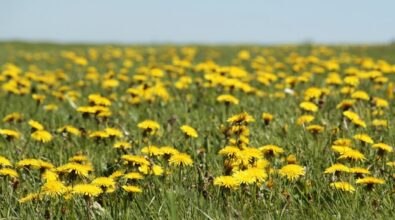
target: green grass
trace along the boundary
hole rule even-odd
[[[240,100],[240,104],[227,107],[215,100],[218,95],[229,92],[222,87],[206,88],[197,83],[192,83],[188,89],[179,90],[173,86],[180,76],[169,72],[163,79],[171,99],[167,102],[159,100],[133,105],[127,103],[121,98],[128,96],[125,91],[131,86],[130,82],[121,82],[118,88],[107,90],[102,88],[100,83],[89,82],[84,76],[89,66],[95,66],[102,76],[108,72],[108,64],[113,63],[114,74],[120,74],[125,56],[105,58],[101,55],[118,50],[123,52],[132,49],[144,59],[137,61],[135,57],[130,58],[135,64],[126,72],[129,77],[135,75],[139,67],[154,66],[161,68],[171,64],[174,55],[184,58],[181,46],[163,45],[72,45],[9,43],[0,43],[0,64],[13,63],[22,69],[23,76],[31,65],[35,65],[42,71],[63,70],[70,80],[60,82],[47,91],[39,91],[37,85],[47,83],[31,80],[31,90],[47,95],[44,103],[39,105],[32,99],[31,94],[17,95],[0,91],[0,118],[12,112],[23,112],[24,120],[20,123],[1,123],[0,128],[15,129],[24,134],[20,140],[11,141],[0,136],[0,154],[15,163],[21,159],[34,158],[51,162],[56,166],[67,163],[68,159],[80,151],[88,156],[95,169],[90,177],[79,182],[89,182],[95,177],[109,175],[120,166],[121,153],[112,148],[114,140],[95,141],[85,137],[64,138],[55,130],[67,124],[91,131],[112,127],[128,132],[125,138],[133,144],[132,153],[139,154],[139,149],[147,145],[137,124],[146,119],[156,120],[161,126],[159,135],[151,137],[148,142],[159,147],[169,145],[192,156],[194,163],[193,167],[170,168],[171,174],[160,177],[148,176],[137,184],[143,189],[143,193],[130,196],[118,188],[114,193],[105,194],[90,201],[77,197],[67,200],[61,197],[51,198],[21,204],[17,201],[29,193],[39,192],[42,184],[39,171],[18,169],[19,177],[16,182],[7,177],[0,177],[0,217],[8,219],[180,219],[273,219],[387,219],[393,216],[394,198],[394,187],[393,170],[388,166],[383,166],[384,161],[394,161],[394,154],[390,153],[378,161],[376,151],[355,141],[353,146],[362,151],[368,160],[358,162],[344,163],[369,168],[373,175],[385,179],[386,184],[375,186],[372,191],[356,184],[353,175],[343,175],[342,179],[352,184],[356,189],[355,193],[342,192],[329,187],[332,176],[324,173],[325,168],[338,161],[337,156],[330,148],[335,138],[351,138],[354,134],[362,132],[370,135],[375,141],[395,145],[393,100],[388,98],[386,90],[389,82],[394,83],[394,66],[391,74],[384,74],[390,81],[377,90],[372,81],[362,80],[358,88],[367,92],[370,96],[384,98],[391,104],[382,116],[372,116],[369,101],[358,101],[353,108],[368,124],[368,128],[343,127],[342,111],[335,108],[338,103],[349,96],[340,93],[340,87],[334,87],[317,113],[312,124],[319,124],[325,127],[325,131],[315,136],[309,133],[301,126],[294,123],[302,113],[298,106],[303,99],[303,92],[310,87],[327,87],[325,79],[331,71],[325,70],[325,74],[314,74],[309,82],[297,84],[294,88],[296,96],[287,95],[283,98],[276,98],[269,95],[284,91],[275,87],[275,82],[266,87],[255,80],[249,81],[250,85],[268,94],[262,97],[236,90],[231,93]],[[290,181],[276,174],[271,175],[273,187],[251,185],[232,190],[225,190],[212,184],[214,178],[224,174],[223,159],[217,152],[227,144],[220,129],[220,125],[228,125],[226,118],[244,111],[249,112],[257,121],[250,124],[250,146],[257,147],[269,144],[281,146],[286,152],[284,156],[295,154],[300,165],[306,167],[306,175],[299,180]],[[293,72],[287,58],[294,52],[306,58],[320,47],[311,45],[291,46],[207,46],[201,45],[191,62],[193,66],[210,59],[222,66],[238,65],[255,77],[257,72],[251,67],[251,61],[239,61],[236,54],[243,49],[249,50],[252,58],[260,55],[269,60],[271,56],[286,67],[282,70],[274,68],[273,73],[284,72],[295,77],[309,70],[313,65],[309,64],[304,71],[297,73]],[[99,122],[91,117],[85,118],[73,108],[67,100],[59,100],[51,93],[66,85],[81,95],[74,103],[78,106],[88,105],[87,96],[96,92],[106,97],[116,94],[117,98],[111,107],[112,115],[108,120]],[[368,57],[375,61],[385,60],[393,66],[395,62],[395,45],[390,45],[376,46],[338,46],[328,47],[334,52],[330,56],[316,54],[321,60],[338,59],[343,52],[355,58]],[[55,137],[50,143],[40,143],[31,139],[28,119],[40,121]],[[87,56],[90,48],[95,48],[101,57],[96,60],[89,60],[88,66],[79,66],[61,56],[61,51],[73,51],[82,56]],[[197,139],[190,140],[183,135],[178,127],[187,123],[200,133]],[[370,125],[374,117],[388,120],[389,127],[380,131]],[[203,73],[180,67],[188,77],[204,79]],[[274,120],[266,127],[260,117],[263,112],[274,114]],[[344,78],[347,66],[362,67],[356,62],[342,64],[338,73]],[[60,108],[53,112],[45,112],[42,105],[55,103]],[[287,163],[278,158],[270,164],[275,170]],[[88,85],[84,87],[75,86],[79,80],[84,80]],[[166,168],[167,164],[163,159],[155,162]],[[331,129],[340,127],[339,134],[332,134]],[[10,79],[5,77],[0,82],[1,86]],[[274,67],[274,62],[266,65]],[[32,60],[25,58],[32,55]]]

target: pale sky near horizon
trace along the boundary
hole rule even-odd
[[[203,0],[196,1],[180,0],[143,0],[139,1],[113,0],[0,0],[0,41],[13,40],[91,43],[260,43],[264,44],[279,43],[299,43],[309,41],[317,43],[387,43],[395,40],[395,0],[335,0],[329,1],[307,0]]]

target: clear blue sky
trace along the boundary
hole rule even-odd
[[[320,43],[384,43],[395,40],[395,0],[252,0],[142,0],[138,1],[128,0],[1,0],[0,7],[0,40],[16,40],[101,43],[109,42],[120,43],[294,43],[303,42],[308,40]]]

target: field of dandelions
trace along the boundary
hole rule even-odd
[[[45,44],[0,43],[0,217],[7,219],[282,219],[389,218],[394,215],[395,199],[395,159],[393,149],[395,143],[394,120],[395,46],[271,46],[164,46],[57,45]]]

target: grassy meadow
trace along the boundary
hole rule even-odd
[[[395,198],[395,159],[393,149],[395,142],[394,121],[395,45],[325,46],[314,45],[244,46],[105,45],[67,45],[2,42],[0,48],[0,216],[6,219],[361,219],[388,219],[394,216]]]

